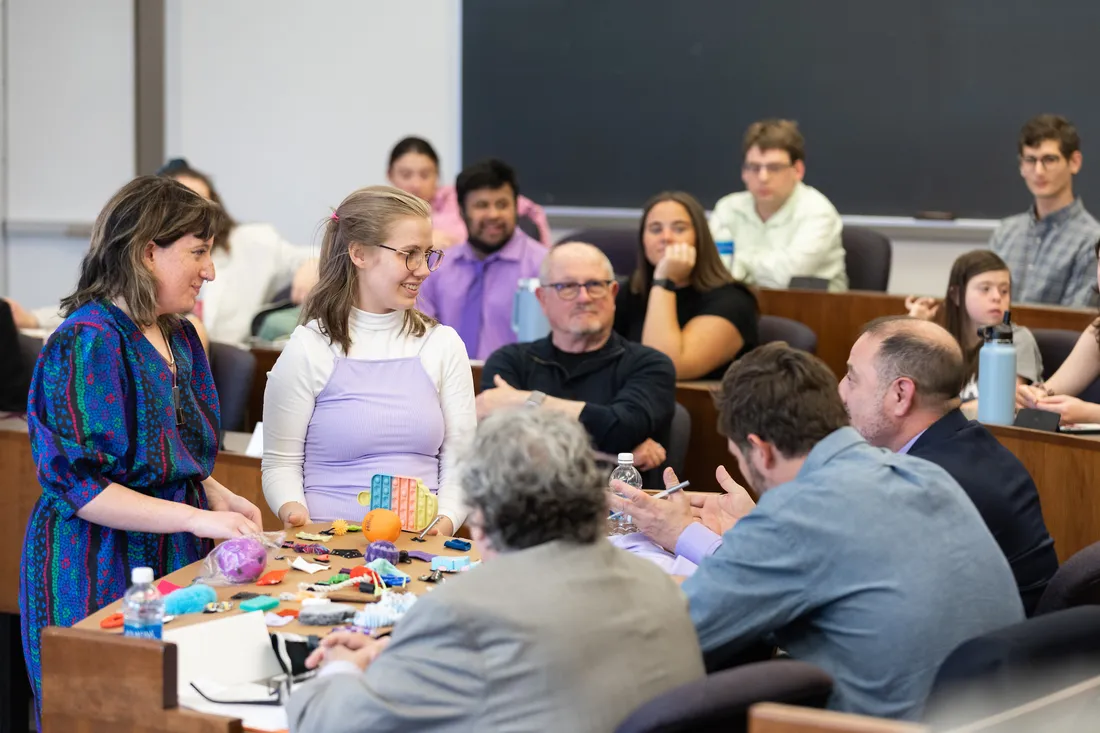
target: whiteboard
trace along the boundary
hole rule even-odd
[[[6,46],[8,163],[7,220],[15,222],[86,223],[93,220],[113,192],[135,175],[135,131],[134,0],[8,0]]]

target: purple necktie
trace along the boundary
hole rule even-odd
[[[468,288],[459,328],[459,334],[466,346],[469,359],[477,358],[482,319],[484,273],[486,262],[479,260],[469,261],[474,268],[474,275]]]

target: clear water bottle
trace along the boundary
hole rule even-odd
[[[618,480],[637,489],[642,489],[642,478],[634,463],[632,453],[618,453],[618,466],[612,472],[609,478],[609,486],[613,481]],[[639,531],[630,516],[624,513],[617,518],[609,521],[609,535],[624,535]]]
[[[989,424],[1011,425],[1014,421],[1017,365],[1017,356],[1013,341],[1010,313],[1005,311],[1003,323],[982,328],[977,332],[984,342],[979,353],[978,382],[978,421]]]
[[[165,604],[163,598],[153,583],[154,576],[152,568],[147,567],[133,568],[131,578],[132,584],[125,594],[123,601],[124,626],[123,631],[125,636],[140,638],[161,639],[163,625]]]

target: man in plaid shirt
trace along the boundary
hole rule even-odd
[[[1012,300],[1018,303],[1038,303],[1076,307],[1091,307],[1097,304],[1096,270],[1097,264],[1096,249],[1100,236],[1100,224],[1085,209],[1081,200],[1075,197],[1072,190],[1073,178],[1082,168],[1080,139],[1075,126],[1063,117],[1052,115],[1040,115],[1027,122],[1021,130],[1018,145],[1020,172],[1035,200],[1034,206],[1026,212],[1003,220],[993,236],[989,247],[1009,265],[1012,277]]]

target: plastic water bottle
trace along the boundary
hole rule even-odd
[[[728,270],[732,271],[735,246],[732,235],[727,228],[722,227],[716,232],[715,241],[719,256],[723,264]]]
[[[618,453],[618,466],[612,472],[609,478],[609,485],[617,479],[636,489],[642,489],[642,479],[640,473],[634,465],[633,453]],[[619,518],[610,522],[609,535],[624,535],[639,531],[628,514],[622,514]]]
[[[140,638],[161,639],[163,624],[165,603],[161,595],[153,583],[153,570],[148,567],[133,568],[131,578],[132,584],[125,594],[123,601],[124,626],[123,631],[125,636]]]
[[[1005,312],[1003,323],[985,327],[978,330],[978,335],[985,341],[979,352],[978,387],[978,420],[983,423],[1009,425],[1014,423],[1017,363],[1017,358],[1010,321],[1010,312]]]

